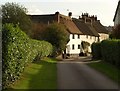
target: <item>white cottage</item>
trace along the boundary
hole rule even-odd
[[[69,39],[70,39],[66,46],[66,50],[64,51],[66,54],[78,56],[82,51],[83,53],[83,49],[81,44],[84,40],[84,42],[88,42],[90,45],[94,42],[102,41],[103,40],[108,38],[108,35],[106,31],[107,31],[104,27],[100,22],[101,21],[98,21],[96,16],[91,16],[91,17],[86,13],[82,14],[82,16],[78,18],[80,19],[72,18],[71,19],[72,14],[71,11],[68,15],[68,16],[63,15],[58,12],[54,13],[56,14],[39,15],[29,15],[34,23],[44,24],[48,25],[48,24],[56,22],[59,23],[63,24],[67,27],[67,31],[69,34]],[[89,46],[89,50],[87,51],[91,52],[91,46]]]

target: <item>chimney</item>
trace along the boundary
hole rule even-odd
[[[84,13],[84,15],[82,12],[82,18],[86,24],[87,20],[87,19],[89,15],[88,13]]]
[[[60,20],[60,15],[58,14],[61,14],[57,11],[56,13],[55,11],[55,22],[56,20],[59,24]]]
[[[97,21],[97,15],[95,15],[95,21]]]
[[[72,12],[69,12],[68,15],[70,18],[72,16]]]

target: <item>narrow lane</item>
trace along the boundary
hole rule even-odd
[[[85,64],[83,63],[67,61],[68,62],[64,61],[60,61],[62,62],[58,62],[57,66],[58,72],[58,89],[118,89],[118,84],[113,82],[113,81],[104,75],[97,71],[91,68]]]

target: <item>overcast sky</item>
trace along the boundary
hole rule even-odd
[[[61,14],[68,15],[68,12],[72,12],[73,17],[79,18],[77,17],[79,16],[83,13],[89,13],[91,15],[97,15],[98,19],[100,20],[102,24],[106,26],[113,25],[114,25],[113,20],[114,15],[117,7],[118,1],[119,0],[0,0],[0,4],[4,4],[6,2],[16,2],[22,5],[27,8],[29,12],[27,13],[32,14],[53,14],[57,11],[59,11]]]

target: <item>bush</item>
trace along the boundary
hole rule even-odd
[[[91,46],[92,51],[92,55],[93,59],[101,59],[101,43],[97,42],[99,43],[93,43]]]
[[[2,53],[3,69],[2,73],[3,72],[2,76],[3,74],[3,88],[6,88],[7,87],[16,80],[20,78],[19,77],[23,71],[25,66],[30,62],[34,61],[36,58],[37,57],[41,58],[47,56],[51,54],[52,50],[52,45],[49,43],[44,41],[40,41],[31,39],[22,31],[20,29],[18,26],[14,26],[13,24],[6,24],[3,26],[2,33],[2,50],[3,48]]]
[[[41,38],[40,39],[47,41],[53,45],[55,49],[54,48],[54,52],[52,56],[57,56],[62,53],[62,50],[65,50],[66,46],[66,44],[67,44],[69,40],[69,36],[67,30],[65,26],[61,24],[53,23],[54,24],[50,24],[46,29],[42,31],[40,36]]]
[[[90,45],[90,43],[86,41],[82,41],[81,44],[83,49],[86,54],[90,51],[88,49]]]
[[[114,40],[116,39],[112,40],[105,40],[101,42],[101,49],[102,59],[108,62],[117,66],[119,65],[120,67],[120,40]]]

